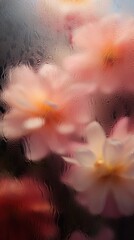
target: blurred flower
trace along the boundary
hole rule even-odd
[[[70,186],[75,189],[78,194],[78,199],[82,204],[88,208],[91,213],[96,214],[101,214],[105,209],[105,214],[109,215],[111,210],[111,205],[115,211],[112,215],[122,213],[120,214],[129,215],[134,213],[134,148],[134,136],[127,132],[128,119],[123,117],[115,126],[110,136],[107,138],[101,126],[96,122],[91,123],[87,128],[86,133],[86,138],[88,143],[85,148],[77,150],[74,154],[73,159],[64,158],[64,160],[73,164],[70,170],[63,177],[63,181]],[[110,209],[106,209],[107,203]],[[108,202],[110,197],[110,203]]]
[[[68,28],[70,27],[71,29],[78,26],[82,24],[86,21],[91,18],[91,19],[97,17],[97,7],[96,0],[75,0],[77,1],[71,0],[54,0],[56,8],[58,5],[64,22],[65,27]],[[104,7],[104,5],[102,4],[103,6],[101,7]],[[105,3],[107,2],[105,1],[104,1]]]
[[[94,20],[99,17],[107,13],[110,8],[111,4],[111,0],[103,0],[103,2],[100,0],[49,0],[51,1],[43,0],[39,0],[38,3],[39,7],[39,11],[42,17],[44,18],[44,22],[49,20],[51,26],[52,23],[55,27],[57,24],[57,30],[68,31],[68,29],[71,34],[71,30],[85,23],[85,22]]]
[[[89,108],[89,104],[87,100],[86,92],[87,90],[83,84],[71,84],[70,80],[67,75],[55,66],[46,64],[39,70],[38,74],[34,73],[32,70],[25,66],[21,66],[14,69],[10,72],[10,81],[3,93],[3,99],[11,108],[4,117],[1,123],[3,132],[6,138],[11,139],[15,139],[26,136],[26,153],[27,157],[33,160],[39,159],[45,156],[49,151],[53,151],[62,154],[70,149],[71,143],[70,139],[71,135],[78,135],[80,131],[90,120]]]
[[[76,231],[72,233],[70,238],[68,239],[71,240],[114,240],[114,234],[111,229],[104,227],[106,228],[104,228],[94,237],[88,237],[90,236],[85,235],[81,232],[80,231]]]
[[[0,181],[0,213],[1,211],[0,218],[0,240],[18,240],[47,239],[54,239],[57,234],[57,227],[54,222],[54,207],[52,206],[48,191],[45,187],[33,180],[28,178],[19,180],[15,179],[7,178],[2,178]]]
[[[70,238],[68,239],[71,240],[86,240],[91,239],[89,237],[84,235],[82,232],[76,231],[72,233]]]
[[[74,31],[72,42],[75,49],[76,49],[76,53],[72,54],[72,56],[68,57],[64,60],[64,65],[65,69],[75,76],[77,80],[88,81],[90,85],[95,88],[97,87],[102,90],[109,93],[116,89],[117,90],[122,88],[126,89],[133,90],[132,82],[134,81],[134,69],[133,65],[134,59],[134,40],[133,42],[134,34],[134,19],[130,17],[126,19],[125,17],[118,15],[112,15],[93,22],[83,26],[80,28]]]

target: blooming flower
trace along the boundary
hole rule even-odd
[[[121,89],[122,87],[126,89],[133,90],[132,81],[133,83],[134,69],[133,65],[134,59],[134,44],[133,40],[134,36],[134,19],[129,17],[128,19],[124,18],[119,15],[114,15],[102,18],[97,21],[87,24],[74,31],[72,42],[77,52],[66,58],[64,62],[64,67],[79,80],[86,81],[102,90],[107,92],[111,92],[116,89],[117,90]]]
[[[134,212],[134,141],[134,136],[127,132],[127,127],[128,119],[122,118],[117,124],[113,130],[112,135],[107,138],[101,126],[96,122],[91,123],[87,128],[86,132],[86,136],[88,143],[85,149],[80,150],[80,149],[75,152],[72,159],[64,158],[66,162],[67,161],[73,163],[72,167],[66,174],[63,178],[64,182],[69,185],[76,190],[78,199],[82,204],[88,208],[90,212],[94,214],[98,214],[103,213],[107,204],[108,199],[112,200],[114,206],[119,213],[126,215],[133,214]]]
[[[28,158],[35,160],[39,159],[46,155],[50,150],[59,153],[64,153],[70,146],[70,140],[69,136],[76,133],[89,122],[89,104],[85,92],[85,87],[81,85],[71,84],[66,75],[55,66],[51,65],[45,65],[39,70],[38,74],[33,72],[32,70],[25,66],[20,66],[10,72],[10,81],[3,93],[3,100],[6,101],[10,108],[1,123],[3,132],[6,138],[11,139],[15,139],[26,136],[26,153]]]
[[[64,20],[64,24],[67,26],[72,28],[78,26],[82,24],[88,19],[92,16],[93,18],[93,8],[94,10],[94,16],[95,14],[95,10],[97,10],[96,1],[94,0],[55,0],[55,4],[58,5],[61,12],[61,14]],[[92,15],[91,13],[92,11]]]
[[[112,0],[103,0],[103,2],[100,0],[52,0],[48,2],[49,1],[44,0],[40,0],[38,4],[39,4],[41,10],[40,11],[42,16],[49,16],[47,17],[51,19],[54,17],[57,21],[55,21],[54,25],[58,24],[57,25],[58,29],[59,29],[64,26],[66,30],[72,29],[77,27],[83,24],[89,20],[91,20],[95,19],[99,17],[108,11],[111,1]]]
[[[26,239],[24,240],[39,239],[53,239],[57,233],[57,229],[56,225],[54,221],[54,207],[51,203],[51,200],[49,196],[48,190],[39,183],[29,178],[24,178],[19,180],[10,178],[2,178],[0,181],[1,186],[0,191],[0,213],[1,211],[0,220],[0,224],[1,240],[15,240],[19,239],[21,240]]]

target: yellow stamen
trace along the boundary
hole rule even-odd
[[[105,161],[101,158],[97,160],[94,166],[95,168],[95,172],[97,175],[97,176],[99,179],[104,181],[108,179],[114,179],[114,180],[118,178],[119,178],[120,174],[126,170],[126,166],[120,162],[119,162],[116,164],[109,163]]]
[[[103,65],[104,67],[109,68],[114,66],[118,61],[120,57],[119,49],[115,46],[112,44],[108,44],[104,49],[102,53]]]
[[[62,118],[61,115],[61,110],[59,110],[57,105],[50,101],[46,100],[44,101],[41,102],[41,101],[38,102],[37,100],[35,103],[37,111],[37,115],[44,117],[46,121],[46,124],[49,125],[60,122]]]
[[[29,117],[31,119],[37,118],[42,119],[44,118],[45,120],[45,126],[61,122],[62,118],[62,116],[61,109],[59,109],[57,104],[52,100],[47,98],[47,96],[45,96],[40,91],[38,92],[33,92],[29,95],[25,101],[25,104],[23,104],[23,102],[24,101],[19,101],[19,104],[17,103],[18,108],[26,112],[26,113]],[[27,105],[26,103],[27,100]],[[22,102],[22,104],[20,103]]]

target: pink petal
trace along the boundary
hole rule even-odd
[[[98,23],[100,23],[97,21],[93,21],[95,22],[90,22],[90,23],[85,25],[81,27],[77,30],[74,33],[73,41],[75,46],[78,48],[84,49],[86,50],[91,49],[91,50],[93,49],[89,46],[96,46],[102,45],[100,28],[98,27],[100,27]],[[90,45],[89,44],[90,41]]]
[[[73,36],[73,44],[78,48],[88,48],[89,44],[88,39],[93,36],[90,36],[90,32],[89,29],[91,26],[92,28],[94,24],[90,23],[92,24],[87,24],[85,27],[85,25],[80,28],[75,30]],[[86,38],[85,36],[86,34]]]
[[[74,78],[74,80],[80,80],[84,81],[89,80],[92,75],[92,73],[94,69],[94,61],[91,61],[90,56],[87,54],[84,53],[80,54],[80,53],[68,57],[64,60],[63,65],[66,71],[67,70]]]
[[[70,152],[71,145],[71,141],[69,141],[69,139],[66,135],[62,135],[57,132],[53,129],[51,130],[53,131],[47,131],[46,135],[47,139],[47,143],[49,147],[49,148],[51,151],[62,155],[66,153]]]
[[[134,135],[127,135],[129,136],[125,139],[123,145],[124,143],[124,157],[130,161],[134,160],[133,159],[134,147]]]
[[[21,85],[25,87],[26,85],[29,90],[28,86],[33,86],[31,85],[35,84],[34,87],[39,85],[39,78],[37,74],[32,70],[33,69],[25,65],[22,65],[12,69],[9,73],[9,78],[11,82],[11,84]]]
[[[5,114],[4,118],[1,122],[1,126],[4,136],[9,139],[14,139],[19,138],[23,136],[28,132],[24,129],[23,124],[26,119],[26,115],[25,117],[22,112],[14,110],[11,110],[9,113]]]
[[[59,89],[64,85],[62,84],[66,84],[67,78],[67,76],[64,71],[55,65],[53,64],[45,64],[41,66],[38,72],[42,79],[41,78],[41,83],[42,83],[44,87],[52,90],[56,90],[55,91]]]
[[[88,171],[84,168],[80,166],[76,165],[74,166],[72,166],[70,170],[63,176],[62,181],[73,188],[74,189],[79,192],[83,192],[89,187],[90,183],[90,171],[88,175]]]
[[[125,160],[126,160],[126,170],[122,172],[121,176],[128,179],[133,179],[134,177],[134,153],[130,154]]]
[[[75,158],[69,157],[63,157],[62,155],[62,159],[63,158],[65,162],[72,164],[76,164],[77,165],[78,164],[77,160],[73,159]]]
[[[128,176],[126,177],[127,176],[122,176],[122,180],[121,178],[122,182],[122,184],[124,188],[125,190],[126,188],[128,192],[132,197],[133,199],[134,197],[134,178],[132,177],[131,179],[131,174],[129,178]]]
[[[65,117],[68,121],[73,123],[77,126],[76,127],[82,124],[86,124],[90,122],[92,117],[92,110],[89,103],[88,97],[84,95],[84,93],[83,92],[83,96],[77,94],[76,96],[75,93],[73,98],[70,97],[70,100],[68,100],[68,103],[64,109],[64,113]]]
[[[59,133],[64,134],[69,134],[74,132],[75,128],[76,127],[72,124],[68,124],[70,123],[66,124],[68,123],[63,123],[59,124],[56,128]]]
[[[78,150],[78,151],[74,153],[74,157],[78,162],[81,166],[85,167],[89,168],[87,167],[92,167],[94,164],[96,160],[96,158],[94,154],[89,150],[82,151]]]
[[[12,69],[10,75],[11,81],[3,93],[3,99],[11,106],[19,108],[23,110],[29,110],[27,109],[32,108],[34,109],[35,107],[32,101],[31,102],[31,94],[36,96],[40,94],[42,97],[42,88],[40,83],[40,79],[38,75],[31,69],[26,66],[23,66],[22,64],[22,66]],[[30,95],[29,93],[29,88],[31,92],[31,93]]]
[[[113,186],[113,190],[112,190],[119,210],[122,214],[127,215],[132,215],[134,212],[134,196],[132,195],[131,194],[124,186],[125,185],[120,186],[122,185],[115,185],[117,186]]]
[[[104,151],[103,149],[104,157],[105,161],[109,163],[114,165],[118,164],[118,162],[122,161],[119,159],[123,158],[123,149],[124,151],[123,146],[124,148],[123,144],[122,144],[118,141],[110,139],[107,139],[104,145]]]
[[[93,188],[89,189],[89,202],[88,206],[90,210],[91,213],[94,214],[100,214],[102,213],[106,202],[106,198],[108,194],[109,189],[108,184],[95,183],[92,187]]]
[[[26,156],[27,158],[31,160],[36,161],[41,159],[47,155],[49,151],[47,146],[45,137],[48,137],[44,135],[41,132],[41,131],[38,132],[32,133],[31,136],[27,137],[25,142]]]
[[[113,129],[111,133],[111,135],[113,138],[123,140],[121,139],[125,137],[128,136],[128,123],[129,119],[126,117],[124,117],[120,119],[116,124]]]
[[[114,218],[119,218],[121,215],[121,213],[120,213],[114,198],[112,194],[110,194],[112,193],[108,194],[105,205],[102,215],[105,217]]]
[[[99,124],[100,123],[94,122],[92,122],[87,128],[86,133],[86,137],[89,144],[89,146],[90,150],[94,152],[94,153],[98,155],[97,156],[102,154],[102,150],[106,139],[106,137],[105,133],[103,129]]]

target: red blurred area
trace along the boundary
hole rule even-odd
[[[57,229],[54,220],[54,208],[49,198],[49,194],[47,190],[40,184],[35,181],[31,179],[24,179],[18,180],[9,178],[7,179],[1,179],[0,182],[0,240],[29,240],[54,239],[57,232]]]

